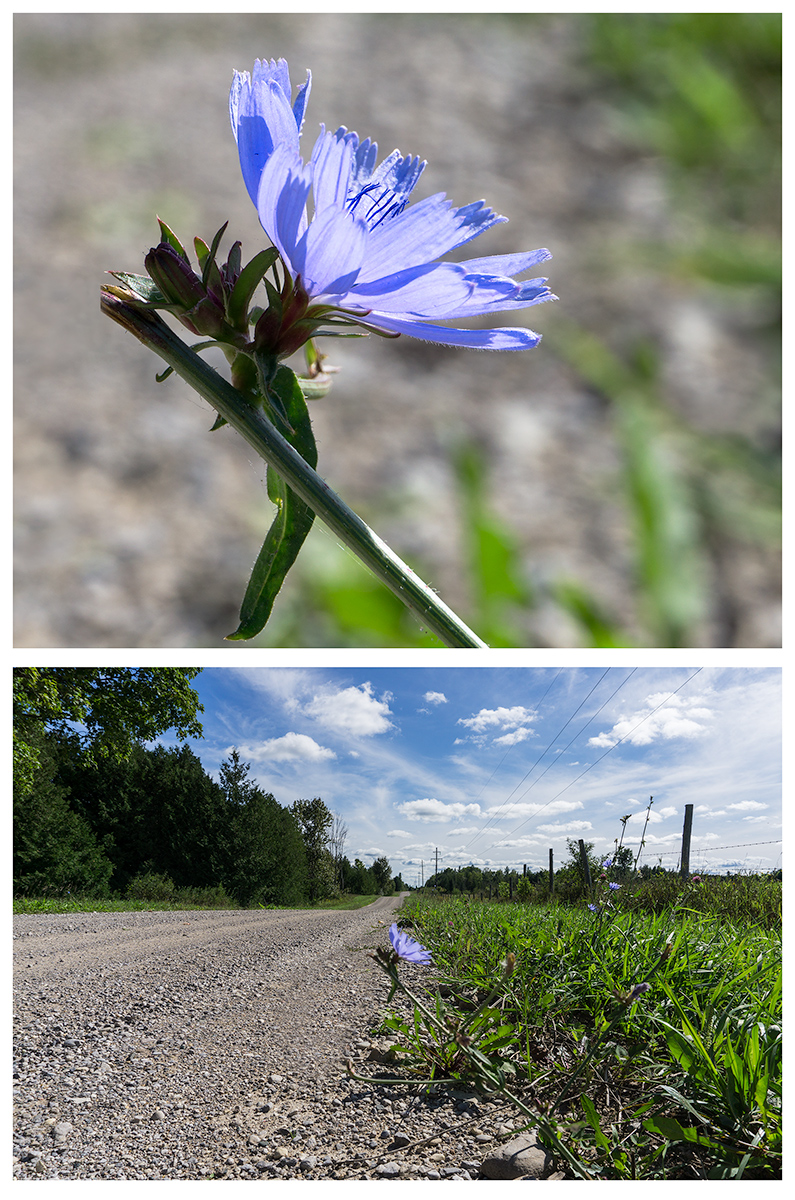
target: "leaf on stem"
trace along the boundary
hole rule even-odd
[[[268,496],[277,507],[276,517],[266,537],[254,567],[241,607],[239,628],[226,640],[249,640],[263,629],[271,613],[274,601],[312,526],[315,514],[269,465],[267,475]],[[280,366],[269,385],[269,400],[285,412],[292,430],[287,439],[313,469],[317,464],[317,452],[305,400],[295,375],[288,367]]]

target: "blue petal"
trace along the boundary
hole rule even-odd
[[[460,265],[464,266],[470,273],[496,275],[514,277],[533,266],[552,257],[551,253],[547,249],[542,248],[533,251],[502,255],[489,256],[482,258],[463,261]]]
[[[315,143],[311,158],[313,187],[313,196],[316,214],[330,205],[337,205],[341,210],[348,196],[350,181],[358,139],[356,134],[350,134],[342,128],[333,133],[323,130]]]
[[[362,272],[362,281],[372,281],[404,269],[407,265],[429,263],[504,218],[498,217],[487,208],[474,212],[471,205],[464,209],[454,209],[443,193],[438,193],[408,208],[392,219],[379,225],[371,231],[366,260]]]
[[[356,285],[348,300],[362,301],[368,307],[380,311],[424,317],[435,317],[443,319],[455,312],[467,301],[473,286],[462,269],[455,264],[441,263],[413,267],[365,285]]]
[[[287,146],[279,146],[272,153],[262,173],[257,201],[257,207],[261,224],[287,263],[292,263],[296,245],[306,228],[306,204],[311,184],[311,172],[303,163],[298,153]]]
[[[480,330],[466,330],[433,325],[414,320],[399,318],[373,310],[360,323],[393,332],[405,334],[414,338],[438,344],[492,350],[524,350],[535,346],[541,341],[541,335],[527,329],[517,327]]]
[[[244,182],[252,200],[256,205],[262,171],[276,146],[284,144],[297,151],[299,143],[298,129],[288,98],[276,78],[258,78],[255,71],[255,82],[251,81],[248,74],[236,73],[230,94],[230,115],[238,146],[239,156]]]
[[[512,280],[499,277],[469,275],[469,279],[473,285],[470,297],[460,308],[447,314],[448,319],[456,319],[493,312],[523,309],[557,298],[546,285],[546,279],[529,280],[518,284]]]
[[[302,133],[305,111],[311,89],[311,72],[307,69],[307,78],[305,82],[299,89],[293,107],[293,112],[300,137],[301,131]]]
[[[345,295],[354,284],[364,255],[367,233],[365,224],[345,211],[330,206],[313,219],[295,250],[291,260],[296,273],[300,275],[309,295],[315,298],[321,295]]]

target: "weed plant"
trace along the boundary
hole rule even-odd
[[[408,1079],[462,1080],[512,1100],[570,1179],[775,1179],[781,1172],[781,937],[777,929],[744,922],[740,925],[691,905],[691,894],[709,895],[695,886],[680,894],[679,904],[653,913],[634,907],[617,908],[605,882],[599,903],[566,907],[429,899],[413,900],[403,914],[430,951],[438,973],[434,997],[408,992],[392,962],[392,989],[406,992],[414,1008],[410,1017],[394,1012],[384,1024],[398,1035],[394,1052]]]

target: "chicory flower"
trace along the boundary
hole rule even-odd
[[[431,952],[398,928],[397,923],[392,923],[389,932],[389,938],[396,956],[404,961],[426,965],[431,965]]]
[[[299,141],[312,78],[309,72],[293,103],[288,63],[256,61],[253,72],[235,72],[230,95],[230,116],[245,184],[266,232],[279,252],[290,282],[275,305],[276,313],[263,314],[255,339],[259,348],[282,358],[327,326],[355,325],[393,337],[401,333],[434,343],[494,350],[521,350],[537,345],[541,335],[519,327],[474,330],[435,324],[503,311],[523,309],[555,298],[543,278],[517,279],[551,255],[547,249],[477,258],[457,263],[437,261],[504,220],[480,200],[456,209],[441,192],[408,207],[410,196],[426,163],[393,150],[378,166],[377,144],[341,127],[332,133],[322,126],[308,163],[301,158]]]
[[[649,982],[641,982],[633,987],[626,997],[625,1003],[631,1004],[638,1000],[640,996],[650,990],[651,986]]]

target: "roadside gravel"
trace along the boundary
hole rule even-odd
[[[353,1058],[357,1074],[376,1074],[379,1050],[389,1043],[369,1035],[385,1008],[384,978],[367,952],[383,942],[401,898],[388,896],[356,912],[281,911],[92,913],[18,915],[14,919],[15,956],[14,1175],[20,1179],[411,1179],[476,1178],[485,1153],[511,1131],[511,1109],[462,1091],[418,1096],[416,1087],[364,1083],[346,1077],[343,1060]],[[424,968],[404,964],[406,972],[422,974]]]

